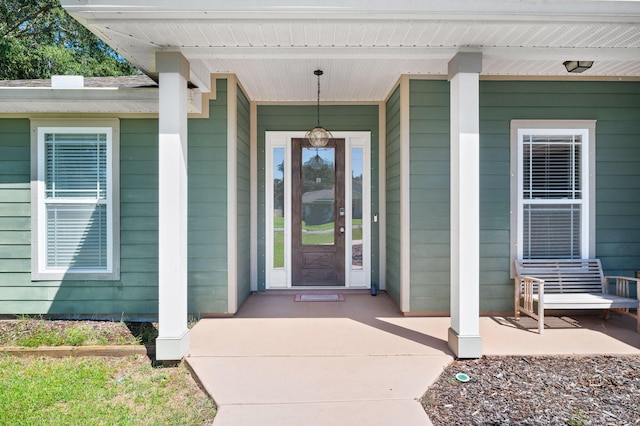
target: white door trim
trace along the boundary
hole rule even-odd
[[[291,231],[291,140],[295,138],[305,138],[305,132],[265,132],[265,281],[266,289],[282,289],[291,288],[292,280]],[[345,288],[370,288],[371,276],[371,132],[333,132],[334,138],[345,140],[345,191],[346,223],[351,223],[352,217],[352,180],[348,178],[352,173],[352,148],[362,148],[363,154],[363,178],[362,185],[363,189],[362,200],[363,265],[362,270],[352,269],[351,250],[345,250]],[[285,213],[284,228],[284,268],[273,268],[274,254],[274,189],[272,184],[274,176],[273,164],[275,148],[284,148],[284,207]],[[352,247],[352,228],[348,225],[345,243],[345,248]]]

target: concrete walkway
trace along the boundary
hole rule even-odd
[[[294,293],[281,294],[253,294],[234,318],[204,319],[191,330],[191,349],[186,359],[220,409],[213,426],[267,425],[430,425],[429,420],[417,400],[453,359],[446,342],[449,318],[403,317],[388,296],[345,293],[345,302],[294,302]],[[605,322],[595,317],[548,318],[545,335],[535,334],[536,322],[524,317],[517,325],[512,319],[500,317],[481,317],[481,330],[485,354],[592,354],[597,353],[640,354],[640,336],[635,331],[634,323],[623,317],[614,316]]]

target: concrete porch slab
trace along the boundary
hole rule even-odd
[[[254,295],[248,299],[234,318],[202,319],[191,331],[191,346],[186,360],[220,407],[214,425],[282,425],[293,424],[326,425],[362,424],[375,425],[424,425],[430,423],[416,399],[420,397],[454,358],[447,346],[448,317],[404,317],[388,296],[345,293],[345,302],[294,302],[295,293]],[[547,316],[545,335],[537,335],[537,322],[525,317],[516,322],[513,318],[496,316],[479,318],[484,355],[509,355],[640,354],[640,334],[636,333],[634,320],[611,313],[611,318],[605,321],[596,316]]]
[[[378,426],[399,425],[421,425],[428,426],[432,424],[417,401],[400,400],[398,401],[372,401],[338,402],[307,404],[234,405],[223,406],[218,412],[215,422],[215,426],[244,426],[267,425],[294,426],[333,426],[356,425]]]
[[[189,357],[187,361],[200,377],[207,377],[202,383],[215,401],[222,406],[244,404],[291,404],[348,401],[413,400],[420,397],[429,385],[435,381],[444,367],[451,362],[451,356],[389,356],[251,357]]]
[[[523,317],[517,322],[513,317],[504,317],[496,316],[480,318],[480,331],[483,338],[483,355],[583,355],[614,354],[619,355],[640,354],[640,334],[635,332],[635,320],[614,313],[610,313],[610,318],[605,320],[596,315],[572,315],[566,313],[560,316],[553,316],[545,317],[545,330],[543,336],[537,333],[537,321],[528,317]]]

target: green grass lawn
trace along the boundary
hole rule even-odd
[[[47,358],[0,356],[0,425],[7,425],[158,425],[195,425],[210,424],[215,416],[215,405],[195,384],[188,371],[183,365],[169,368],[153,368],[148,358],[140,356],[124,358]]]
[[[275,217],[274,220],[274,268],[284,268],[284,217]],[[307,245],[316,244],[329,244],[333,243],[333,235],[330,233],[323,233],[313,234],[303,233],[303,244]],[[353,225],[357,227],[352,230],[352,240],[362,240],[362,219],[353,219]],[[332,222],[327,224],[312,226],[307,226],[306,229],[315,231],[332,229],[334,225]]]
[[[284,231],[274,231],[274,268],[284,268]]]

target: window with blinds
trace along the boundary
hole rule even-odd
[[[46,253],[46,263],[48,268],[61,268],[73,270],[106,270],[108,266],[108,252],[107,247],[108,235],[107,192],[107,133],[46,133],[45,138],[45,197],[47,246]]]
[[[585,192],[588,180],[587,162],[585,157],[588,134],[586,129],[521,129],[518,133],[519,156],[518,233],[518,257],[526,259],[575,258],[582,258],[588,247],[585,243],[588,221]]]
[[[36,279],[113,279],[119,275],[115,266],[115,235],[118,231],[114,225],[114,212],[118,211],[114,205],[114,168],[117,163],[114,159],[114,127],[37,127],[37,170],[36,189],[38,196],[37,225],[37,266],[34,271]]]

